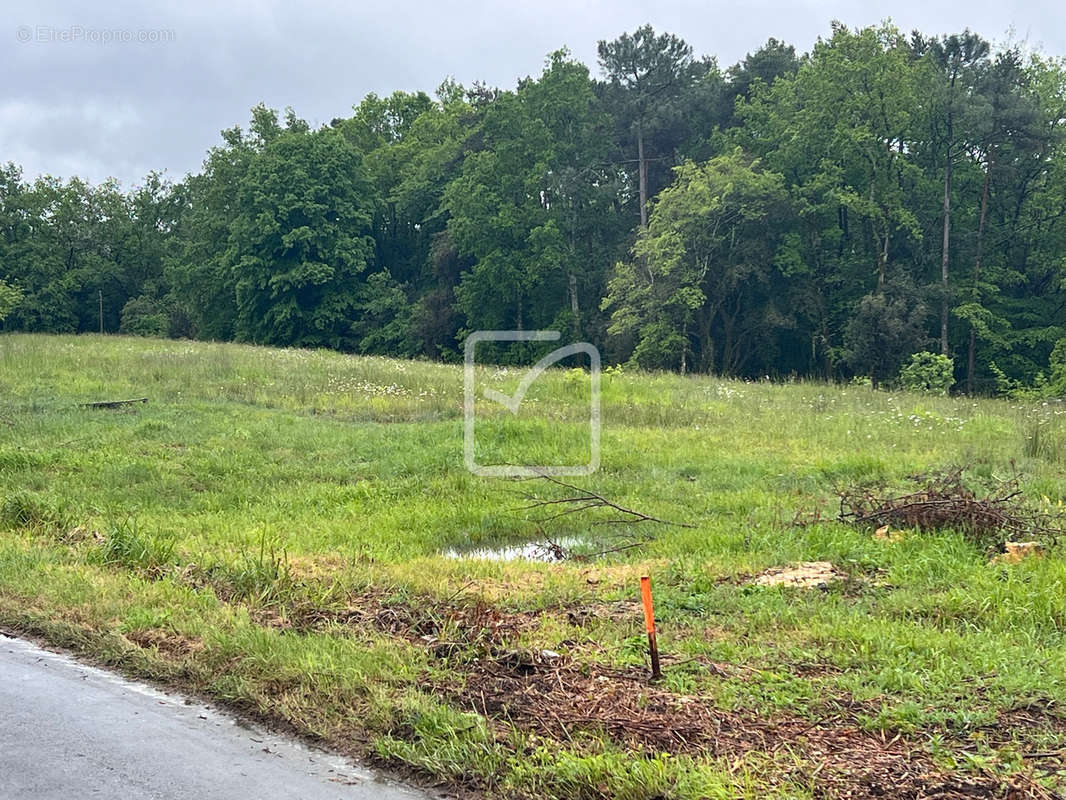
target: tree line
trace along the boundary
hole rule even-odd
[[[1043,381],[1066,348],[1066,261],[1066,64],[1015,45],[995,47],[976,34],[906,35],[890,24],[853,30],[836,24],[806,55],[774,39],[725,70],[677,37],[645,26],[599,45],[596,73],[561,49],[547,57],[542,73],[507,89],[443,81],[433,97],[421,91],[364,97],[349,116],[314,129],[293,112],[254,107],[249,125],[225,130],[198,172],[174,183],[153,172],[136,188],[44,177],[28,182],[14,163],[0,168],[0,320],[4,330],[67,332],[97,331],[221,340],[456,360],[467,332],[483,329],[556,329],[599,346],[608,361],[655,369],[747,376],[893,379],[912,353],[929,350],[952,358],[957,390],[980,392]]]

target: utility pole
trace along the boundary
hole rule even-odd
[[[104,334],[104,324],[103,307],[103,303],[102,290],[98,290],[99,308],[99,312],[100,334]]]

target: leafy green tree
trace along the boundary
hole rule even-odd
[[[912,355],[910,361],[901,369],[899,377],[901,386],[907,391],[944,396],[948,394],[954,383],[954,368],[952,360],[945,355],[922,351]]]
[[[876,291],[861,298],[847,326],[845,334],[846,361],[856,374],[871,376],[875,390],[885,381],[894,378],[899,372],[903,361],[930,342],[926,327],[928,310],[915,287],[904,278],[882,284]]]
[[[785,175],[801,224],[788,236],[787,281],[780,293],[790,299],[793,345],[782,352],[797,370],[833,376],[844,355],[843,335],[859,299],[886,282],[890,263],[916,270],[922,234],[923,173],[910,156],[915,139],[918,80],[917,63],[901,33],[890,25],[853,31],[836,23],[830,38],[819,41],[794,74],[779,76],[770,86],[756,81],[749,100],[737,99],[738,125],[723,137],[760,157],[766,168]]]
[[[233,268],[232,230],[240,209],[238,192],[253,160],[269,145],[285,134],[299,135],[308,134],[308,124],[287,109],[284,125],[275,110],[258,103],[251,111],[251,119],[246,132],[239,125],[222,131],[222,143],[209,151],[201,173],[191,176],[174,190],[175,216],[173,237],[166,250],[164,274],[170,293],[169,302],[175,316],[186,318],[191,332],[202,338],[225,340],[235,338],[238,315],[236,286],[237,275]]]
[[[407,164],[413,148],[405,145],[410,137],[416,140],[422,129],[413,134],[416,123],[424,116],[433,117],[442,112],[424,92],[410,94],[398,91],[384,99],[370,93],[356,108],[354,116],[346,120],[336,120],[334,124],[364,157],[364,165],[378,201],[375,206],[371,233],[375,244],[374,262],[376,266],[405,281],[418,282],[427,260],[429,238],[422,225],[423,217],[417,210],[408,207],[398,189],[408,173]]]
[[[459,305],[472,328],[577,327],[581,309],[579,290],[586,285],[598,292],[607,261],[593,240],[613,213],[616,183],[605,157],[604,122],[597,109],[587,69],[561,51],[553,54],[539,80],[524,80],[516,93],[500,93],[486,110],[476,133],[479,149],[468,152],[460,175],[448,184],[442,206],[449,213],[448,240],[460,256],[474,260],[455,291]],[[590,304],[595,309],[598,293]]]
[[[1066,337],[1056,342],[1049,359],[1050,376],[1046,388],[1046,395],[1057,397],[1066,397]],[[1010,381],[1001,373],[1003,383],[1007,384],[1006,388],[1010,388]]]
[[[623,111],[622,120],[629,128],[636,149],[640,226],[646,228],[649,196],[648,175],[650,155],[647,146],[649,137],[657,131],[668,128],[676,116],[679,100],[692,88],[699,76],[699,70],[693,68],[692,48],[680,38],[668,33],[656,34],[651,25],[643,25],[632,34],[626,33],[611,41],[601,40],[598,45],[599,63],[610,87],[609,99],[617,101]]]
[[[121,317],[120,332],[129,335],[152,337],[164,337],[168,335],[170,328],[170,317],[160,301],[149,296],[142,295],[127,302],[123,307]]]
[[[251,159],[238,185],[226,256],[234,278],[236,309],[234,333],[238,339],[268,344],[352,349],[356,344],[351,327],[358,298],[357,287],[373,256],[373,241],[370,235],[374,198],[359,152],[332,128],[313,132],[287,130],[273,135]]]
[[[746,375],[818,375],[831,380],[858,369],[885,381],[933,335],[943,353],[967,347],[966,386],[971,393],[1000,380],[1021,391],[1044,371],[1066,329],[1066,73],[1063,62],[1009,46],[994,51],[974,33],[905,39],[891,24],[853,30],[838,24],[805,55],[774,39],[723,73],[712,56],[696,57],[682,39],[644,27],[599,46],[600,81],[562,50],[549,56],[543,72],[508,89],[443,81],[434,98],[420,91],[366,96],[349,117],[316,131],[293,112],[255,106],[248,127],[227,129],[198,172],[173,185],[153,173],[134,189],[46,177],[28,183],[13,163],[0,168],[0,276],[5,329],[67,332],[103,330],[328,347],[365,352],[457,358],[463,333],[474,328],[549,327],[598,343],[610,357],[652,367]]]
[[[19,265],[23,260],[30,245],[32,226],[26,203],[26,186],[22,179],[22,172],[15,164],[10,162],[0,166],[0,325],[22,301],[24,294],[14,281],[14,273],[19,272]]]
[[[473,265],[472,256],[458,254],[446,230],[451,211],[444,201],[446,187],[462,173],[466,144],[475,131],[481,116],[468,100],[465,88],[447,80],[437,90],[437,100],[425,105],[424,96],[392,95],[382,124],[389,134],[380,138],[381,143],[365,157],[381,203],[375,215],[374,231],[376,268],[388,272],[390,279],[406,287],[410,308],[405,317],[410,328],[407,335],[421,353],[436,358],[458,351],[457,337],[463,324],[463,314],[457,306],[455,291],[463,271]],[[346,135],[350,135],[347,122],[340,123]],[[415,109],[422,112],[411,120]]]
[[[970,323],[973,343],[981,342],[987,364],[993,361],[1009,371],[1011,379],[1029,383],[1041,370],[1054,343],[1066,332],[1059,311],[1063,305],[1061,260],[1051,254],[1061,252],[1066,231],[1059,211],[1064,198],[1060,183],[1066,173],[1066,141],[1061,121],[1066,111],[1066,74],[1061,63],[1034,56],[1027,64],[1016,49],[999,53],[982,89],[991,106],[974,147],[973,159],[984,170],[976,248],[969,290],[955,314]]]
[[[422,353],[428,356],[459,361],[460,353],[458,333],[463,326],[463,315],[456,301],[454,290],[467,263],[458,253],[451,241],[448,232],[444,230],[435,236],[431,248],[430,260],[435,280],[432,288],[422,294],[412,310],[410,319],[412,336],[418,341]]]
[[[115,330],[119,327],[119,312],[130,294],[137,291],[134,268],[138,256],[130,240],[131,222],[128,201],[112,180],[93,187],[76,178],[65,183],[50,177],[42,177],[23,192],[24,209],[32,232],[17,258],[11,260],[7,277],[16,282],[25,293],[25,300],[13,313],[10,320],[14,327],[26,330],[64,332]]]
[[[700,165],[689,163],[677,168],[675,184],[662,192],[653,207],[650,223],[637,239],[632,260],[618,264],[603,306],[612,312],[609,333],[634,340],[633,360],[642,367],[688,369],[692,355],[698,371],[735,373],[741,369],[757,343],[745,321],[768,323],[766,297],[757,290],[772,279],[780,234],[770,230],[784,231],[790,212],[784,179],[737,150]]]
[[[8,325],[19,329],[49,331],[94,331],[119,329],[121,309],[130,298],[146,292],[158,295],[162,290],[162,258],[177,210],[171,201],[172,187],[153,173],[132,191],[122,192],[112,180],[94,187],[77,179],[64,182],[46,176],[31,186],[23,183],[17,169],[7,169],[0,174],[0,226],[5,231],[0,248],[2,276],[19,286],[26,298],[12,313]]]
[[[8,283],[4,280],[0,278],[0,323],[2,323],[7,317],[19,304],[23,298],[23,293],[19,288]]]
[[[772,37],[761,47],[752,53],[748,53],[742,61],[727,70],[727,87],[725,99],[730,111],[730,116],[738,98],[750,99],[755,86],[770,86],[780,77],[792,76],[799,70],[800,62],[793,46]]]
[[[981,74],[987,67],[990,45],[986,40],[967,30],[962,33],[926,40],[915,36],[914,47],[920,52],[924,51],[931,79],[923,95],[930,104],[929,118],[934,130],[933,136],[942,152],[943,176],[940,278],[940,353],[946,356],[950,355],[949,330],[949,311],[951,304],[950,269],[951,257],[952,181],[956,163],[966,150],[967,140],[965,134],[985,112],[978,89]]]
[[[174,242],[165,257],[164,276],[174,305],[189,322],[189,332],[200,338],[222,340],[233,339],[237,315],[235,277],[229,262],[230,227],[237,213],[236,190],[256,151],[253,145],[237,127],[222,132],[223,144],[209,150],[203,172],[188,177],[180,188],[182,211],[177,221]]]
[[[387,272],[377,272],[370,275],[360,289],[355,306],[356,320],[353,326],[353,333],[356,338],[356,348],[359,352],[408,357],[417,354],[417,348],[412,338],[410,321],[411,309],[405,287],[395,282]]]
[[[1010,321],[995,309],[1002,289],[1012,282],[1011,270],[1002,259],[1002,250],[986,247],[990,224],[997,226],[1002,214],[996,207],[1021,165],[1042,149],[1052,133],[1040,130],[1040,100],[1032,88],[1029,72],[1025,69],[1021,53],[1016,47],[999,52],[981,75],[977,90],[983,101],[972,127],[968,153],[971,163],[982,172],[979,206],[970,281],[953,313],[969,325],[966,389],[971,395],[975,391],[978,340],[996,346],[1001,356],[1010,346]]]

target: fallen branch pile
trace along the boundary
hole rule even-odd
[[[1061,514],[1054,515],[1035,509],[1027,503],[1020,488],[1017,474],[1009,480],[998,482],[981,496],[963,482],[964,468],[957,468],[947,473],[926,479],[926,484],[916,491],[905,494],[881,494],[869,488],[849,489],[841,492],[839,521],[859,526],[905,528],[932,531],[948,529],[957,530],[980,545],[1001,547],[1006,540],[1037,539],[1053,545],[1066,529],[1066,521]]]

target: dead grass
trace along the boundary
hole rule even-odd
[[[150,628],[136,631],[127,632],[124,637],[141,648],[152,648],[164,655],[173,658],[185,658],[204,649],[204,641],[197,637],[190,637],[174,631],[160,628]]]

